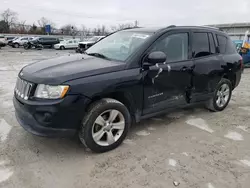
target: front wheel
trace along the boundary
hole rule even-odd
[[[65,50],[65,47],[64,46],[60,46],[60,50]]]
[[[14,46],[15,48],[19,48],[19,44],[17,43],[15,43]]]
[[[90,108],[84,118],[79,132],[79,137],[82,143],[93,151],[98,153],[105,152],[112,150],[119,146],[125,138],[128,132],[131,123],[131,119],[130,114],[128,110],[125,105],[118,101],[113,99],[103,99],[92,104]]]
[[[232,92],[232,85],[230,81],[230,80],[224,78],[223,77],[217,86],[214,92],[214,94],[212,98],[206,103],[206,107],[210,110],[216,112],[216,111],[220,111],[224,110],[227,106],[231,98]]]

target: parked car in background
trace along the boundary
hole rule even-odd
[[[78,47],[78,43],[80,42],[80,39],[71,39],[69,40],[64,40],[59,43],[54,45],[54,48],[57,49],[63,50],[66,49],[74,49]]]
[[[4,35],[0,35],[0,47],[2,47],[6,46],[7,42],[5,36]]]
[[[250,46],[248,45],[243,45],[243,40],[235,40],[233,41],[238,52],[242,57],[243,58],[243,62],[246,67],[249,67],[250,65],[250,48],[249,48]],[[250,41],[245,41],[246,44],[250,44]]]
[[[6,37],[7,41],[7,43],[10,47],[11,46],[13,41],[18,39],[20,37]]]
[[[60,42],[59,38],[55,37],[51,37],[50,36],[46,37],[36,37],[32,40],[36,40],[37,42],[45,47],[49,47],[51,48],[56,44],[60,43]]]
[[[18,48],[21,46],[23,46],[24,43],[28,42],[28,41],[33,39],[35,37],[26,36],[24,37],[20,37],[14,40],[13,40],[11,45],[13,46],[11,47]]]
[[[173,109],[186,107],[196,104],[202,104],[212,111],[223,111],[230,101],[232,92],[239,84],[243,69],[242,58],[237,52],[233,43],[228,35],[220,30],[206,27],[191,27],[171,26],[166,28],[154,29],[141,28],[131,29],[116,32],[103,39],[88,49],[82,54],[77,54],[45,60],[25,66],[18,75],[13,99],[17,121],[26,130],[36,135],[53,137],[60,136],[73,136],[77,133],[82,143],[95,152],[103,152],[111,150],[119,146],[126,137],[132,122],[138,122]]]
[[[76,52],[81,53],[86,50],[97,42],[104,38],[106,36],[95,36],[91,38],[86,41],[79,42],[78,47],[76,50]]]

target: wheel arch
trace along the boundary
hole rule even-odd
[[[234,73],[228,73],[226,74],[225,74],[221,77],[229,80],[230,80],[232,84],[232,89],[234,89],[236,85],[236,74]]]
[[[111,92],[113,93],[109,93],[102,95],[98,95],[92,98],[91,100],[91,104],[95,102],[104,98],[111,98],[116,100],[120,102],[126,106],[130,114],[132,119],[135,120],[136,116],[136,112],[138,111],[136,106],[134,102],[134,100],[131,94],[130,93],[122,92]]]

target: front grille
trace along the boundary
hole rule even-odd
[[[18,77],[17,80],[15,90],[14,90],[16,95],[19,97],[25,99],[23,100],[28,100],[30,95],[30,94],[33,84],[23,80]]]

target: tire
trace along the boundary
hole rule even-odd
[[[64,46],[60,46],[60,50],[65,50],[65,47]]]
[[[131,124],[131,119],[130,114],[128,110],[125,105],[118,101],[113,99],[105,98],[93,103],[84,117],[79,132],[79,139],[83,144],[94,152],[99,153],[106,152],[114,149],[118,147],[122,143],[126,136],[128,132],[129,128]],[[111,119],[112,112],[119,113],[113,121],[109,124],[106,123]],[[105,118],[101,119],[105,121],[98,121],[101,122],[105,122],[102,126],[96,123],[97,119],[101,117],[107,117]],[[94,135],[98,135],[95,133],[103,133],[99,140],[99,142],[97,138],[94,139]],[[120,125],[125,126],[121,129],[115,130],[115,125],[118,125],[120,128]],[[107,139],[111,136],[108,135],[112,135],[111,137],[112,139]]]
[[[24,46],[23,46],[25,50],[28,50],[29,49],[29,45],[28,44],[24,44]]]
[[[206,103],[206,108],[213,112],[222,111],[225,109],[230,101],[232,93],[232,84],[230,80],[223,78],[222,78],[220,82],[218,84],[214,92],[214,94],[212,98]],[[226,93],[228,93],[228,97],[224,97]],[[224,88],[222,88],[226,86],[227,90],[224,90]],[[225,102],[220,98],[223,97]],[[229,90],[228,91],[228,92],[225,91]],[[218,100],[219,104],[217,102]],[[219,93],[221,94],[218,94]],[[220,101],[222,102],[219,102]]]
[[[19,48],[20,45],[17,43],[15,43],[14,46],[15,48]]]

